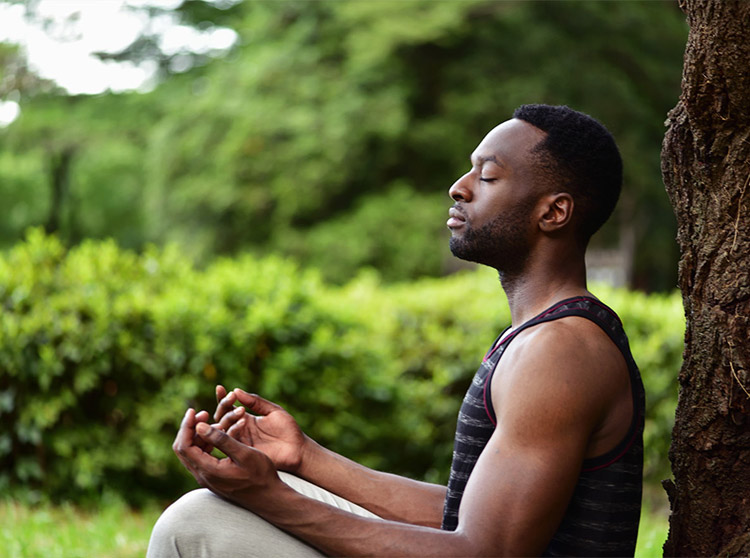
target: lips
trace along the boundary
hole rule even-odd
[[[446,223],[447,227],[451,229],[457,228],[462,226],[465,224],[466,220],[465,216],[464,216],[455,205],[449,209],[449,218]]]

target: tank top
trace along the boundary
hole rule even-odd
[[[481,453],[495,430],[496,419],[490,395],[490,386],[492,375],[503,353],[514,338],[523,330],[535,325],[569,316],[579,316],[591,320],[603,330],[621,351],[628,368],[633,402],[633,418],[627,433],[617,446],[603,455],[585,460],[572,496],[561,523],[544,552],[543,556],[633,556],[640,516],[643,460],[643,435],[645,396],[640,374],[631,354],[628,341],[619,318],[610,308],[592,297],[575,297],[559,302],[514,330],[502,334],[495,340],[474,377],[461,406],[457,423],[452,464],[444,508],[442,529],[455,530],[458,524],[458,511],[467,481]]]

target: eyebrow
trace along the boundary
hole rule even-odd
[[[491,155],[489,156],[482,156],[472,157],[472,164],[475,160],[477,165],[481,165],[486,162],[492,162],[498,166],[503,167],[505,166],[502,162],[497,159],[495,155]]]

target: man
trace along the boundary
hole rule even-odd
[[[618,318],[587,291],[584,255],[589,238],[610,216],[619,195],[622,177],[621,159],[612,136],[594,119],[565,107],[525,105],[487,135],[471,156],[471,169],[449,188],[455,205],[449,210],[450,248],[457,257],[495,267],[509,302],[513,325],[492,344],[468,391],[459,414],[450,480],[447,488],[373,471],[322,448],[303,434],[292,417],[276,405],[240,390],[216,389],[219,403],[211,426],[207,412],[187,411],[174,444],[177,455],[206,490],[194,491],[169,508],[155,526],[149,556],[320,556],[406,556],[633,555],[639,519],[642,469],[643,387]],[[208,454],[215,446],[230,457],[219,460]]]

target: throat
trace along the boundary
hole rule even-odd
[[[554,285],[553,282],[539,285],[529,281],[511,281],[503,280],[502,285],[507,297],[511,315],[512,326],[514,329],[558,302],[570,298],[581,296],[592,296],[585,285],[571,284]]]

